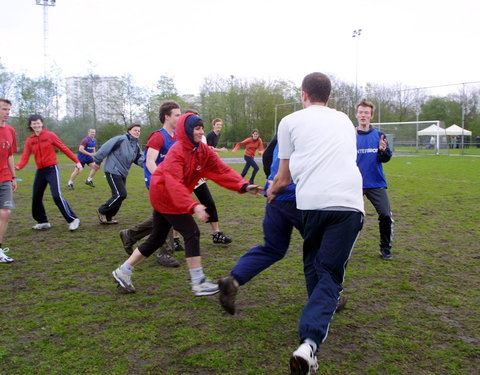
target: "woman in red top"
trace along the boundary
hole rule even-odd
[[[68,203],[62,196],[60,186],[60,176],[55,152],[55,148],[59,149],[67,156],[76,163],[76,168],[80,171],[83,169],[81,164],[73,152],[64,145],[56,134],[43,128],[43,119],[41,115],[31,115],[29,118],[29,129],[34,133],[26,141],[23,153],[20,160],[15,169],[20,171],[28,163],[31,153],[33,153],[37,167],[33,186],[32,207],[32,216],[38,222],[31,229],[40,230],[51,228],[51,225],[48,221],[43,201],[43,196],[48,183],[55,203],[69,225],[71,232],[79,228],[80,221],[70,207]]]
[[[246,139],[241,142],[237,143],[232,151],[233,155],[242,146],[246,146],[244,157],[246,164],[241,174],[242,177],[246,176],[250,167],[252,167],[253,171],[250,180],[249,179],[250,184],[254,184],[254,179],[259,169],[259,168],[254,159],[256,150],[259,149],[259,155],[262,155],[264,150],[263,143],[262,139],[259,136],[259,131],[256,129],[254,129],[251,134],[252,136]]]
[[[111,273],[121,288],[128,293],[133,293],[135,289],[131,281],[131,275],[134,267],[152,254],[164,243],[169,231],[172,226],[183,235],[185,245],[186,261],[189,269],[193,293],[197,296],[211,295],[218,292],[218,285],[209,281],[204,275],[201,261],[199,241],[200,237],[199,229],[192,216],[194,215],[204,222],[208,220],[207,208],[193,199],[192,193],[200,178],[207,178],[228,189],[242,193],[249,192],[253,194],[259,194],[263,189],[259,186],[250,184],[246,181],[236,172],[224,163],[210,147],[202,142],[202,137],[204,133],[202,119],[191,113],[186,113],[179,118],[176,129],[177,142],[170,148],[163,162],[159,164],[152,176],[150,186],[150,200],[154,209],[153,220],[153,229],[148,239],[133,252],[126,262]]]

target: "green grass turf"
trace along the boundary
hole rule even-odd
[[[79,231],[71,233],[46,190],[44,199],[52,229],[40,232],[29,229],[34,223],[30,215],[31,191],[35,168],[32,161],[16,176],[22,179],[15,194],[17,209],[13,211],[4,245],[16,262],[0,265],[0,374],[10,375],[97,374],[196,374],[287,374],[289,354],[298,346],[297,329],[299,317],[306,300],[301,257],[301,238],[295,232],[288,255],[242,288],[237,299],[238,315],[228,316],[219,306],[217,296],[195,298],[190,290],[188,273],[182,253],[174,254],[183,263],[179,269],[168,269],[158,266],[154,255],[136,268],[133,278],[138,293],[130,295],[119,294],[110,273],[126,259],[117,232],[146,218],[151,212],[140,168],[133,166],[127,184],[129,195],[116,218],[121,222],[116,226],[98,225],[95,209],[109,197],[110,193],[102,171],[96,175],[94,189],[84,185],[86,170],[77,178],[75,191],[64,191],[64,195],[81,220]],[[377,217],[370,203],[366,203],[366,222],[349,264],[344,287],[348,301],[346,310],[334,316],[329,335],[319,354],[320,374],[476,374],[480,367],[479,262],[480,214],[479,210],[480,158],[439,156],[395,158],[385,166],[396,227],[393,262],[384,262],[377,254],[378,238]],[[263,198],[226,191],[210,181],[209,185],[218,207],[221,229],[234,239],[229,246],[212,245],[209,224],[200,223],[203,263],[207,276],[215,280],[227,274],[236,261],[246,250],[262,242],[261,224],[264,207]],[[74,167],[66,158],[60,157],[63,187]],[[240,170],[244,164],[235,164],[233,168]]]

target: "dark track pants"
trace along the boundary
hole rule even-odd
[[[303,310],[299,325],[299,331],[300,343],[309,338],[319,345],[327,338],[329,325],[335,311],[342,287],[346,267],[356,240],[363,225],[363,213],[351,211],[313,211],[302,211],[304,227],[304,272],[309,299]]]
[[[77,217],[70,207],[67,201],[62,196],[60,185],[60,175],[58,165],[54,165],[46,168],[37,169],[35,176],[33,185],[32,206],[32,217],[39,223],[46,223],[48,220],[43,202],[44,193],[48,184],[50,185],[50,189],[53,200],[67,222],[70,223]]]
[[[387,189],[383,188],[372,188],[368,189],[363,189],[364,194],[367,198],[372,204],[375,208],[378,214],[379,229],[380,237],[380,241],[379,245],[381,249],[386,249],[390,250],[392,246],[394,230],[394,223],[391,212],[390,207]]]
[[[259,169],[259,168],[253,157],[248,156],[244,156],[244,159],[246,163],[243,170],[241,174],[242,177],[245,177],[248,172],[249,168],[252,167],[253,171],[251,176],[249,180],[250,184],[253,184],[254,182],[255,177]]]
[[[113,174],[106,172],[105,174],[109,185],[111,189],[112,194],[111,198],[98,209],[100,213],[106,216],[107,220],[111,220],[118,212],[121,206],[123,201],[127,198],[126,181],[126,177],[121,176]]]
[[[293,228],[297,228],[302,235],[303,230],[302,215],[301,211],[296,208],[296,201],[291,201],[274,200],[270,203],[267,203],[263,222],[264,244],[254,247],[244,254],[237,262],[231,271],[231,275],[242,285],[246,283],[258,274],[272,265],[284,257],[288,249]]]
[[[153,216],[153,228],[150,235],[138,248],[141,254],[148,257],[154,253],[158,248],[163,245],[172,226],[183,236],[185,245],[185,254],[187,258],[190,257],[200,256],[200,231],[195,221],[191,215],[187,214],[164,214],[154,211]]]

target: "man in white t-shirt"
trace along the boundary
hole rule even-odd
[[[304,226],[304,271],[309,299],[302,313],[299,326],[299,336],[301,345],[294,351],[290,360],[291,374],[308,374],[318,368],[316,353],[320,344],[326,339],[330,323],[342,291],[345,268],[356,240],[363,224],[364,208],[361,175],[356,164],[357,151],[356,146],[356,135],[354,126],[346,115],[326,106],[330,95],[331,85],[329,78],[321,73],[311,73],[305,77],[302,83],[302,99],[303,109],[287,116],[279,123],[278,136],[280,166],[279,171],[267,193],[268,200],[272,201],[279,192],[290,183],[291,177],[296,185],[297,208],[302,211]]]

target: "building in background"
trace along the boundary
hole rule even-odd
[[[122,90],[122,81],[117,77],[103,77],[96,75],[90,75],[81,77],[70,77],[66,78],[66,116],[72,118],[77,118],[92,119],[94,124],[108,122],[113,122],[118,123],[122,121],[122,114],[119,107],[123,101]]]

